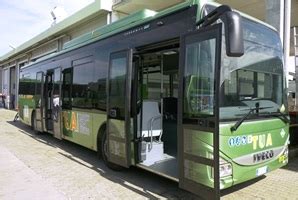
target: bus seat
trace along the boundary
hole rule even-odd
[[[144,100],[143,103],[143,107],[142,105],[143,110],[142,129],[142,137],[146,138],[147,137],[151,137],[151,125],[152,127],[152,133],[153,137],[156,136],[160,136],[161,132],[162,132],[161,123],[162,118],[159,109],[159,103],[156,101],[148,100]]]

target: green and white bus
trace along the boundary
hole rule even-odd
[[[232,10],[228,7],[205,1],[194,0],[185,2],[160,12],[143,10],[113,23],[99,28],[65,44],[62,51],[43,58],[20,69],[19,102],[19,114],[22,122],[31,126],[34,130],[53,134],[56,138],[68,140],[98,152],[107,166],[114,169],[125,167],[136,166],[168,178],[178,182],[180,187],[203,197],[219,199],[221,190],[257,177],[286,165],[288,161],[289,123],[287,111],[282,47],[278,33],[271,27],[253,18]]]

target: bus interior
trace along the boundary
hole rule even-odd
[[[179,47],[177,42],[170,45],[156,46],[146,47],[139,51],[134,56],[133,68],[136,70],[134,79],[139,84],[134,84],[134,88],[136,96],[135,101],[137,115],[134,120],[136,137],[138,141],[138,153],[137,157],[138,161],[137,165],[142,168],[178,181],[178,177],[177,136],[177,122],[178,88],[179,79],[178,75],[179,63]]]

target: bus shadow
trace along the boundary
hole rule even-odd
[[[130,190],[149,199],[159,199],[150,193],[157,194],[165,198],[176,199],[198,199],[200,198],[186,191],[179,189],[178,183],[159,176],[141,169],[134,167],[120,171],[113,171],[106,167],[102,160],[98,159],[96,152],[66,140],[59,140],[55,138],[50,134],[46,133],[39,133],[35,132],[28,126],[23,124],[18,121],[8,121],[6,122],[18,128],[21,133],[26,135],[37,141],[54,148],[60,148],[67,153],[58,152],[61,156],[95,171],[101,176]],[[221,191],[221,196],[223,197],[237,191],[247,187],[260,181],[267,176],[264,175],[257,178]],[[298,171],[298,157],[290,159],[290,163],[281,169],[284,169],[294,171]]]
[[[97,153],[93,151],[81,146],[71,142],[64,140],[59,140],[55,138],[50,134],[46,133],[35,133],[30,127],[19,122],[7,121],[7,123],[11,124],[19,129],[20,133],[24,134],[32,138],[37,141],[50,146],[53,148],[60,148],[65,152],[57,152],[62,156],[70,160],[86,167],[97,172],[101,176],[130,190],[146,198],[151,199],[160,199],[152,194],[156,194],[164,198],[171,199],[199,199],[199,197],[192,194],[186,191],[179,189],[178,183],[138,168],[134,167],[120,171],[114,171],[106,167],[102,160],[98,158]]]
[[[267,177],[264,175],[261,176],[256,178],[245,182],[243,183],[238,184],[226,189],[222,190],[221,191],[221,197],[225,196],[232,193],[240,190],[245,188],[258,182],[262,180]]]
[[[53,147],[56,147],[55,144],[53,144],[46,140],[45,141],[42,135],[45,133],[34,132],[31,128],[31,127],[28,126],[17,121],[8,121],[6,122],[18,128],[20,132],[28,136],[37,141]]]
[[[296,157],[290,157],[289,159],[289,163],[285,166],[281,168],[283,169],[291,171],[298,172],[298,157],[296,153]],[[297,150],[298,152],[298,147]]]

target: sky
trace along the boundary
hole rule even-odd
[[[59,6],[64,8],[68,16],[72,14],[81,9],[87,5],[93,2],[95,0],[0,0],[0,31],[1,29],[0,38],[0,57],[12,50],[10,46],[17,47],[29,40],[35,36],[49,28],[53,22],[51,12],[55,6]]]

